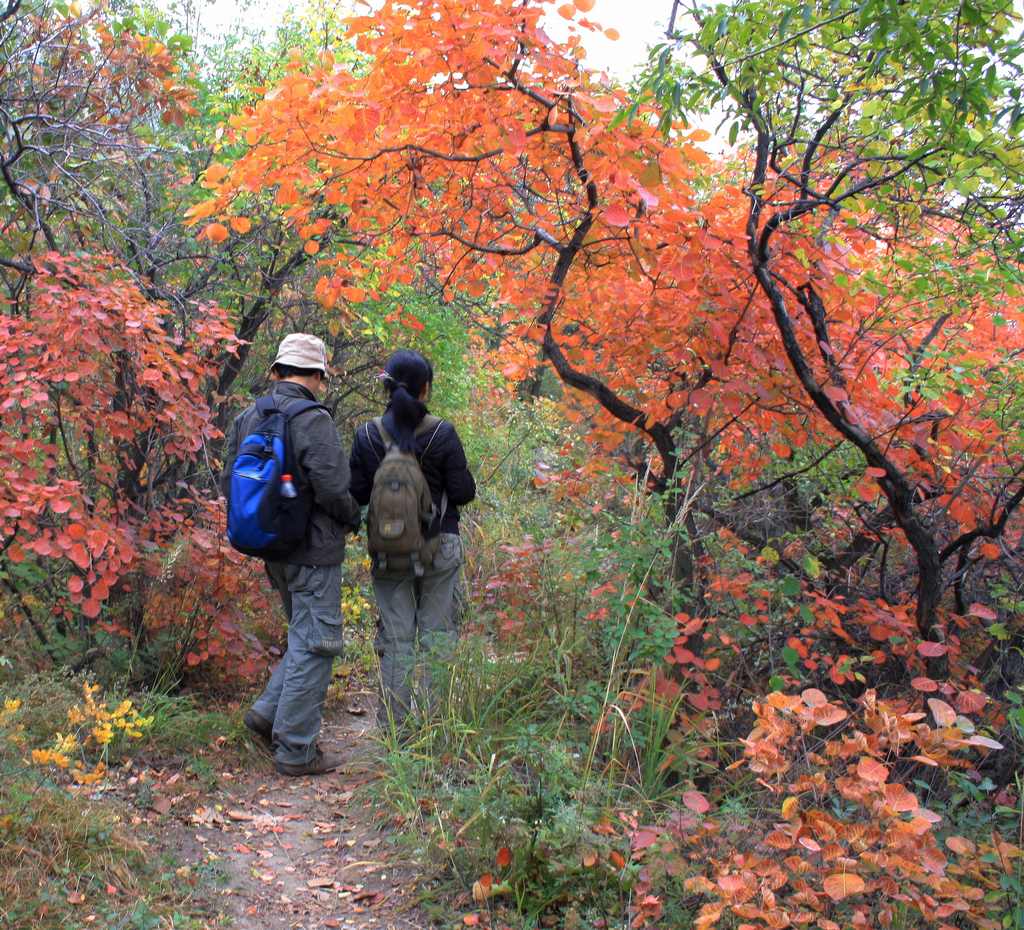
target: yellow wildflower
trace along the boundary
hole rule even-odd
[[[96,743],[100,745],[108,745],[113,737],[113,729],[109,723],[101,723],[92,729],[91,734]]]
[[[133,708],[133,704],[131,700],[125,699],[121,703],[112,713],[111,716],[114,719],[124,718]]]
[[[104,777],[106,770],[105,764],[101,761],[90,771],[86,771],[84,767],[79,763],[72,775],[76,783],[83,785],[93,784],[99,781]]]
[[[42,765],[54,765],[62,769],[68,769],[70,761],[66,756],[51,750],[37,750],[32,750],[32,761],[37,764]]]

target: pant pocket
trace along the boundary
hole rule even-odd
[[[458,534],[445,533],[441,535],[439,549],[434,558],[433,566],[435,570],[441,570],[450,569],[460,564],[463,557],[463,550],[461,538]]]
[[[314,619],[312,626],[310,641],[308,647],[310,652],[327,657],[338,657],[344,655],[343,631],[341,623],[334,624],[318,619]]]

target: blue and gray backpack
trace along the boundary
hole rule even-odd
[[[227,520],[229,542],[239,552],[273,561],[285,557],[302,543],[306,535],[312,504],[312,489],[301,478],[298,462],[294,459],[289,436],[290,421],[299,415],[313,409],[329,410],[315,401],[302,400],[289,404],[286,411],[279,409],[273,396],[267,396],[256,401],[257,418],[251,432],[240,442],[231,472]],[[282,494],[282,475],[292,475],[296,492],[291,498]]]

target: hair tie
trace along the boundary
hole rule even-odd
[[[382,371],[378,374],[377,379],[389,385],[392,385],[394,389],[401,387],[411,394],[412,392],[406,383],[402,381],[397,381],[391,374],[386,371]]]

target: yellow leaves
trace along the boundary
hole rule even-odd
[[[69,759],[65,756],[52,750],[46,749],[33,749],[31,752],[31,759],[34,764],[42,766],[54,765],[61,769],[67,769],[70,763]]]
[[[110,743],[113,737],[113,727],[108,723],[104,723],[92,728],[91,735],[94,741],[101,746],[105,746]]]
[[[859,876],[852,873],[834,873],[826,878],[823,884],[824,892],[835,901],[839,901],[854,894],[862,892],[865,887],[865,881]]]
[[[789,820],[795,819],[799,813],[799,799],[795,796],[788,796],[783,802],[781,806],[781,814],[784,819]]]
[[[106,765],[100,760],[92,770],[88,770],[79,764],[71,774],[75,782],[80,785],[92,785],[102,780],[106,774]]]
[[[39,766],[54,766],[63,770],[71,769],[71,756],[78,755],[71,776],[80,785],[92,784],[103,778],[106,770],[102,758],[91,766],[88,757],[91,751],[105,758],[120,735],[126,738],[141,738],[154,721],[153,717],[142,717],[130,699],[123,699],[115,707],[96,701],[99,685],[84,683],[82,687],[83,699],[80,705],[69,708],[67,712],[68,721],[76,730],[67,734],[57,733],[49,747],[32,749],[30,753],[31,761]]]

